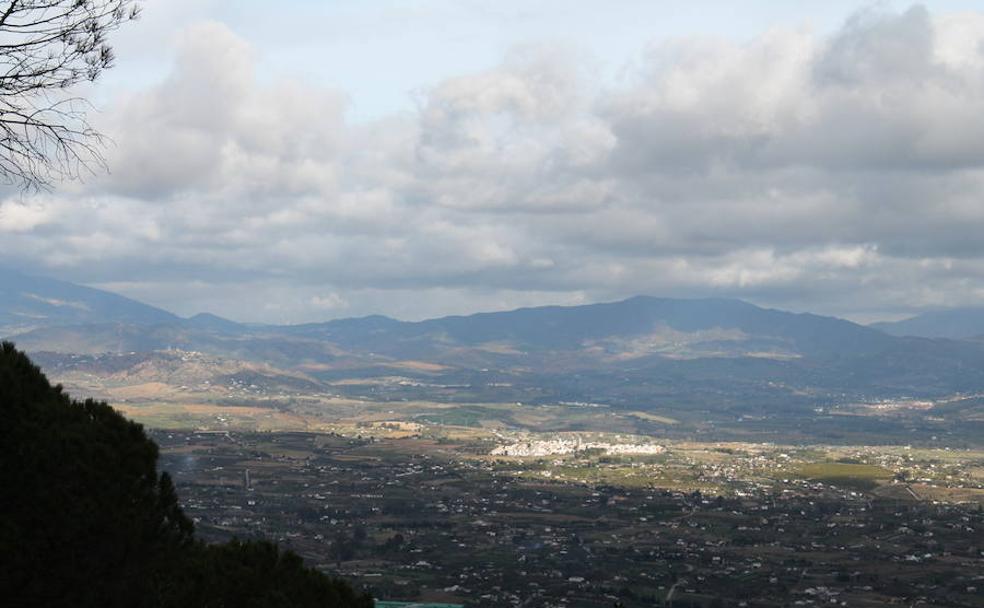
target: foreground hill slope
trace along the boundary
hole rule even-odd
[[[169,475],[156,471],[158,450],[141,426],[124,418],[103,402],[71,400],[59,386],[51,386],[38,367],[6,341],[0,347],[0,487],[5,488],[0,506],[0,596],[6,606],[125,607],[232,606],[274,607],[303,606],[368,608],[373,603],[344,584],[304,567],[299,557],[264,541],[208,546],[194,540],[192,522],[182,513]]]

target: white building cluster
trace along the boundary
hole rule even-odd
[[[659,454],[664,452],[665,448],[659,444],[641,443],[626,443],[586,442],[578,438],[562,438],[547,440],[523,441],[500,446],[491,451],[491,455],[500,456],[536,457],[571,454],[583,451],[596,449],[603,450],[606,455],[637,454]]]

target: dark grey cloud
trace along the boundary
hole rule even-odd
[[[768,304],[870,318],[930,307],[984,302],[984,120],[984,14],[935,15],[918,6],[901,14],[867,11],[852,17],[830,37],[793,29],[774,29],[743,43],[696,37],[656,43],[634,62],[631,75],[619,86],[601,85],[589,61],[572,50],[533,46],[514,50],[497,68],[449,79],[419,92],[417,112],[359,125],[347,122],[345,93],[297,82],[259,82],[254,72],[256,57],[249,44],[218,23],[205,23],[183,34],[169,78],[115,101],[101,117],[116,143],[109,157],[112,174],[39,197],[7,197],[0,205],[5,263],[110,287],[184,313],[208,310],[246,320],[299,321],[379,311],[409,317],[553,302],[572,303],[647,293],[674,295],[735,295]]]

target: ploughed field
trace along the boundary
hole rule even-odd
[[[776,446],[771,444],[662,441],[617,434],[448,434],[430,437],[392,425],[362,428],[350,434],[155,431],[162,452],[162,466],[174,475],[185,509],[207,539],[264,535],[292,548],[321,568],[347,576],[385,600],[424,600],[482,606],[644,606],[910,605],[984,606],[984,454],[973,451],[895,447]],[[622,453],[623,447],[634,442],[648,445],[648,453]]]

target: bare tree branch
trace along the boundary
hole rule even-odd
[[[0,0],[0,181],[30,189],[48,189],[55,181],[78,178],[106,167],[102,151],[104,137],[92,128],[87,119],[88,104],[83,99],[69,95],[70,88],[82,82],[96,80],[104,70],[113,67],[114,53],[106,35],[125,22],[138,18],[140,11],[139,0]]]

